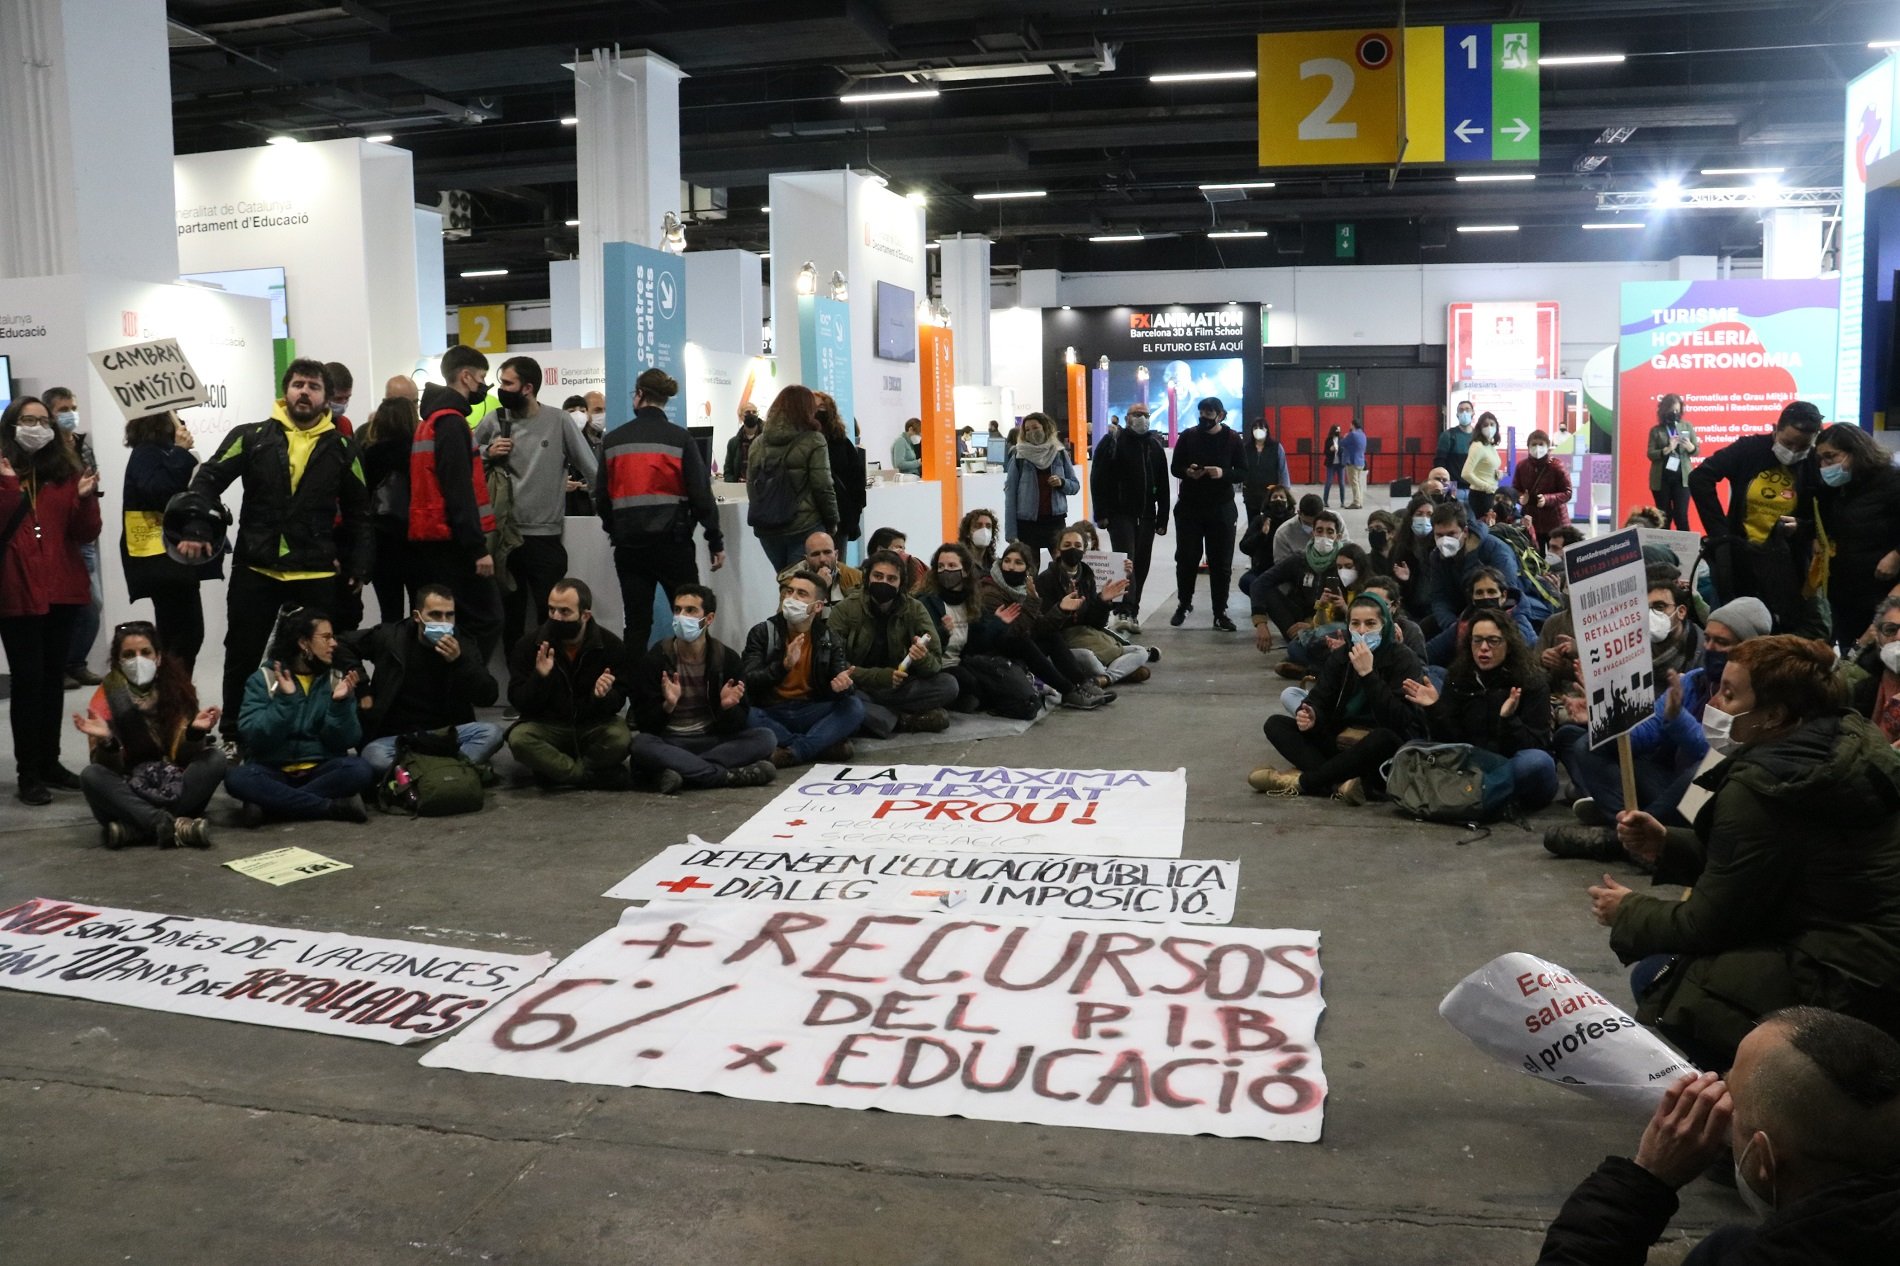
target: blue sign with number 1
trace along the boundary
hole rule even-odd
[[[1492,156],[1491,124],[1492,120],[1492,28],[1485,24],[1444,27],[1445,162],[1489,161]]]

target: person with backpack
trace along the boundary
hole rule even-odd
[[[934,618],[904,584],[905,557],[889,549],[878,549],[865,558],[864,586],[828,610],[830,634],[853,669],[852,683],[864,701],[863,732],[882,739],[898,731],[939,732],[949,727],[947,708],[956,701],[960,689],[955,679],[943,673]]]
[[[850,760],[854,752],[850,740],[865,718],[865,699],[855,687],[853,665],[824,617],[826,604],[820,577],[801,569],[779,583],[779,611],[748,630],[742,661],[743,680],[751,706],[750,724],[771,730],[777,743],[770,758],[777,769],[821,759]]]
[[[451,730],[461,757],[474,767],[486,764],[503,743],[504,731],[500,725],[476,720],[475,709],[495,704],[500,689],[472,644],[458,638],[456,598],[447,586],[429,582],[418,590],[416,607],[409,617],[343,635],[338,660],[340,669],[368,669],[368,681],[358,692],[364,741],[359,752],[380,780],[395,765],[399,739],[418,732]]]
[[[168,411],[129,420],[125,427],[125,445],[129,449],[122,498],[123,521],[120,555],[128,596],[134,603],[148,597],[169,658],[175,659],[189,676],[204,641],[204,618],[199,584],[224,577],[221,560],[187,564],[171,557],[166,550],[163,530],[166,509],[174,498],[187,491],[198,463],[189,426],[174,412]]]
[[[1527,456],[1519,462],[1513,474],[1511,484],[1528,524],[1532,542],[1541,548],[1557,528],[1570,524],[1570,506],[1573,490],[1568,471],[1561,459],[1552,456],[1549,435],[1541,430],[1534,430],[1527,439]]]
[[[978,583],[984,616],[994,616],[1004,627],[996,651],[1025,665],[1068,709],[1093,710],[1115,700],[1115,694],[1096,685],[1090,674],[1064,641],[1060,625],[1039,595],[1030,568],[1034,550],[1018,541],[1007,544],[990,570]]]
[[[1424,710],[1428,737],[1432,742],[1467,744],[1496,760],[1478,756],[1475,764],[1485,771],[1484,798],[1485,818],[1531,813],[1553,802],[1558,792],[1557,766],[1551,752],[1551,709],[1547,683],[1513,620],[1493,609],[1474,615],[1442,689],[1428,679],[1404,681],[1402,688],[1408,701]]]
[[[820,529],[837,540],[840,532],[840,512],[818,400],[810,389],[795,383],[782,389],[769,407],[764,431],[748,453],[748,522],[776,572],[791,566],[802,556],[806,537]]]
[[[350,751],[362,740],[356,695],[360,673],[339,668],[334,660],[338,639],[326,614],[308,607],[281,613],[266,663],[246,678],[238,733],[247,759],[227,769],[225,790],[243,805],[243,825],[253,828],[272,818],[288,820],[327,819],[361,824],[368,820],[360,795],[373,785],[375,774],[367,762]]]
[[[1423,678],[1423,665],[1411,649],[1399,643],[1390,609],[1377,594],[1363,593],[1351,603],[1348,615],[1349,644],[1329,652],[1314,686],[1291,717],[1279,712],[1264,722],[1266,738],[1293,769],[1259,766],[1248,778],[1252,789],[1277,797],[1330,796],[1349,804],[1361,804],[1384,787],[1381,768],[1407,740],[1425,732],[1423,710],[1406,696],[1403,684]]]

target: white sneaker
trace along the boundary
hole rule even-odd
[[[1138,619],[1130,617],[1125,620],[1124,626],[1122,631],[1127,634],[1133,636],[1139,636],[1142,632],[1142,628]]]
[[[1117,613],[1112,622],[1113,632],[1126,634],[1130,630],[1132,622],[1125,614]]]

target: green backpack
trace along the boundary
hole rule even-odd
[[[1485,795],[1485,771],[1474,757],[1475,749],[1469,744],[1413,741],[1403,744],[1383,769],[1387,794],[1402,811],[1417,819],[1445,823],[1476,823],[1486,820]]]
[[[1514,525],[1501,524],[1489,528],[1490,535],[1503,542],[1511,551],[1518,565],[1520,594],[1540,599],[1552,611],[1563,610],[1566,604],[1545,554],[1522,529]]]
[[[378,789],[379,807],[388,812],[423,817],[451,816],[480,811],[485,805],[485,791],[480,771],[458,753],[451,730],[447,736],[431,733],[405,736],[398,742],[395,763]],[[446,736],[447,755],[439,750]]]

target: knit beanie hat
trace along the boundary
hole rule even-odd
[[[1766,636],[1772,631],[1772,619],[1768,609],[1762,601],[1753,597],[1740,597],[1709,612],[1708,622],[1720,622],[1734,632],[1740,641]]]

